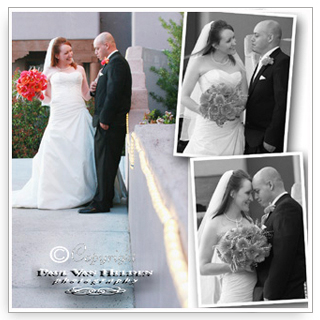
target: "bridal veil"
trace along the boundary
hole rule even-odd
[[[53,45],[57,37],[51,40],[48,46],[44,62],[43,72],[47,77],[48,75],[48,71],[51,66],[51,61],[52,51]],[[42,105],[45,106],[49,106],[50,104],[50,102],[48,102],[42,101]]]
[[[211,199],[209,203],[208,207],[199,227],[197,237],[198,235],[198,245],[199,247],[203,232],[205,227],[208,220],[212,219],[212,218],[216,213],[221,204],[230,179],[233,173],[233,170],[229,170],[224,173],[220,179]],[[219,301],[221,289],[220,278],[219,276],[204,276],[200,275],[199,278],[200,279],[201,303],[204,305],[215,304]],[[217,262],[218,258],[214,249],[213,251],[212,262]]]

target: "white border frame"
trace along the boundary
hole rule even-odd
[[[263,155],[251,155],[244,157],[221,157],[217,159],[216,157],[208,157],[194,158],[190,159],[191,195],[192,193],[192,207],[193,239],[195,248],[196,270],[196,279],[198,295],[198,306],[207,308],[208,307],[214,308],[212,312],[246,312],[249,310],[242,307],[259,307],[259,311],[261,311],[270,312],[274,311],[281,312],[288,312],[288,304],[307,303],[307,306],[299,308],[296,306],[291,311],[301,311],[306,312],[311,308],[312,302],[312,273],[311,271],[312,259],[309,255],[310,245],[307,247],[307,239],[312,236],[312,211],[310,207],[308,214],[306,208],[305,175],[303,167],[303,156],[301,152],[293,152],[291,153]],[[273,301],[255,302],[237,303],[218,305],[214,304],[204,305],[201,302],[200,273],[199,275],[199,260],[198,262],[199,253],[197,241],[197,223],[195,187],[195,175],[194,168],[196,162],[209,161],[215,162],[242,159],[246,159],[277,158],[282,158],[286,157],[288,158],[299,157],[299,162],[301,181],[302,202],[303,214],[304,236],[306,260],[307,277],[308,299],[281,300]],[[228,307],[241,307],[241,309],[228,309]],[[255,309],[249,309],[252,313]],[[275,307],[276,309],[270,309],[270,307]],[[278,308],[283,308],[282,310]]]

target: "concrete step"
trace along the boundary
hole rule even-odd
[[[144,73],[140,72],[132,72],[132,86],[133,92],[136,89],[145,89],[146,91],[146,77]]]
[[[132,92],[131,106],[131,110],[134,109],[148,109],[148,91],[145,89],[134,89]]]
[[[143,72],[143,60],[140,58],[137,58],[133,59],[129,59],[128,62],[130,66],[131,71],[132,73],[137,72]]]

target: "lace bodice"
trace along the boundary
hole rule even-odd
[[[56,107],[61,106],[60,105],[64,107],[76,105],[77,107],[81,107],[85,106],[84,99],[83,101],[81,89],[82,83],[83,78],[81,72],[75,71],[71,73],[60,72],[56,72],[52,75],[50,79],[51,85],[51,98],[50,107],[58,106]]]
[[[242,80],[242,76],[240,71],[232,72],[234,73],[229,73],[225,71],[217,69],[213,69],[205,73],[199,78],[199,82],[200,86],[202,92],[206,91],[210,86],[219,84],[224,83],[226,84],[234,87],[240,84]]]

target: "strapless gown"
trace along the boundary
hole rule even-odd
[[[221,278],[221,294],[219,299],[218,304],[250,302],[253,301],[253,291],[257,281],[257,276],[256,271],[250,272],[245,271],[241,272],[231,273],[224,274]]]
[[[92,118],[87,109],[81,93],[82,74],[76,71],[72,73],[57,72],[51,76],[52,96],[50,104],[50,118],[38,151],[32,162],[32,177],[21,190],[14,191],[12,195],[12,207],[19,207],[45,209],[65,209],[80,206],[90,201],[94,197],[96,186],[96,177],[94,157],[94,129],[92,125]]]
[[[257,282],[257,274],[255,269],[253,272],[243,271],[242,272],[228,273],[217,276],[200,276],[201,297],[201,301],[203,305],[221,304],[233,304],[233,303],[238,305],[245,302],[253,302],[253,293],[255,286]],[[212,259],[212,263],[223,263],[217,254],[215,249]]]
[[[244,127],[240,117],[233,121],[228,121],[224,123],[223,127],[220,127],[213,121],[206,119],[200,115],[197,116],[194,128],[188,144],[184,151],[185,155],[197,156],[206,155],[210,156],[231,155],[239,155],[243,154],[245,145]],[[202,93],[204,92],[213,85],[224,83],[230,86],[235,87],[244,80],[240,71],[237,71],[233,73],[228,73],[222,70],[214,69],[207,72],[201,76],[198,82]]]

